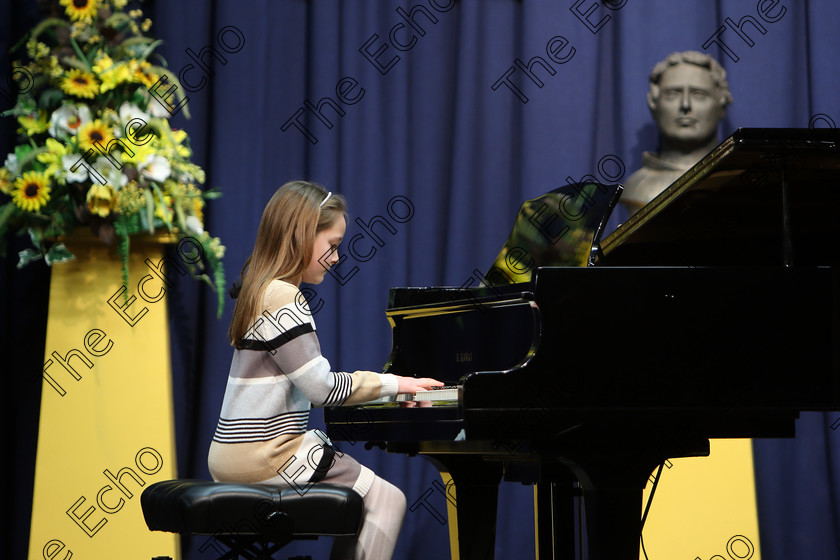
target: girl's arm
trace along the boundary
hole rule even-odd
[[[265,295],[266,311],[255,321],[251,336],[262,341],[262,348],[281,374],[285,375],[304,395],[314,406],[331,406],[343,404],[354,404],[394,396],[399,393],[412,393],[435,386],[443,386],[441,382],[426,378],[421,379],[364,371],[349,373],[331,371],[330,364],[322,355],[312,319],[306,307],[300,305],[299,292],[295,286],[282,282],[272,282]]]

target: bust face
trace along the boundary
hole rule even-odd
[[[652,91],[649,102],[652,113],[662,136],[675,143],[684,144],[687,149],[695,145],[702,145],[716,137],[718,124],[725,114],[725,109],[722,105],[718,89],[707,69],[689,63],[681,63],[667,69],[661,76],[658,97],[653,97]]]

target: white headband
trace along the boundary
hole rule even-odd
[[[330,192],[329,191],[327,195],[324,199],[320,204],[321,208],[331,196],[332,193]]]

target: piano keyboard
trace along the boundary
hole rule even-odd
[[[436,388],[426,391],[419,391],[414,394],[400,394],[396,396],[395,402],[418,401],[458,401],[458,386],[443,386],[445,387]]]

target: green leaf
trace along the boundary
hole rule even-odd
[[[92,72],[92,70],[89,65],[87,65],[81,61],[74,58],[67,57],[62,60],[63,63],[83,71]]]
[[[151,183],[152,188],[159,198],[161,206],[162,206],[161,219],[167,228],[167,229],[172,230],[172,225],[167,215],[168,211],[163,193],[161,191],[156,183]]]
[[[43,233],[40,229],[32,228],[28,228],[28,232],[30,236],[31,242],[38,248],[42,248],[43,244]]]
[[[17,268],[20,269],[32,262],[36,261],[42,258],[42,254],[32,249],[25,249],[19,252],[19,260],[17,264]]]
[[[154,199],[152,193],[149,189],[143,189],[144,197],[146,201],[146,215],[148,230],[150,234],[154,234]]]
[[[41,22],[32,30],[31,34],[33,38],[37,38],[44,32],[51,27],[60,26],[70,27],[70,24],[65,20],[57,18],[48,18]],[[10,50],[15,51],[20,45],[24,44],[27,37],[25,37],[16,45]]]
[[[14,151],[16,158],[17,156],[19,166],[20,166],[20,162],[27,154],[33,150],[31,146],[24,144],[22,144],[15,147]]]
[[[34,149],[30,146],[17,146],[15,152],[18,157],[18,163],[19,169],[22,173],[25,167],[31,162],[38,161],[35,159],[37,155],[48,151],[46,146]],[[39,166],[42,170],[45,167],[38,162],[33,164],[36,170]],[[18,155],[18,148],[22,148],[24,147],[28,150],[20,152],[24,155]]]
[[[156,46],[162,43],[162,40],[155,40],[149,37],[140,36],[136,36],[125,40],[121,43],[121,46],[126,47],[133,47],[137,45],[147,45],[152,43]]]
[[[129,16],[123,12],[116,12],[109,17],[104,21],[104,25],[111,27],[118,28],[118,26],[123,26],[127,24],[130,20]]]
[[[157,40],[148,45],[148,46],[137,58],[140,60],[146,60],[149,55],[151,55],[154,50],[163,43],[163,40]]]
[[[11,219],[15,212],[16,206],[13,202],[9,202],[0,209],[0,236],[4,235],[7,228],[9,220]]]
[[[35,103],[31,96],[27,94],[28,95],[19,96],[17,102],[12,108],[8,109],[0,114],[1,117],[22,116],[27,116],[33,113],[36,107]]]
[[[177,220],[178,226],[182,231],[186,231],[186,219],[181,203],[180,199],[173,198],[173,203]]]
[[[71,45],[79,58],[85,65],[85,69],[90,72],[93,73],[91,65],[84,53],[79,46],[75,40],[71,35],[70,40]]]
[[[39,105],[41,108],[48,109],[58,106],[64,97],[64,93],[58,88],[51,88],[44,91],[39,98]]]
[[[116,234],[118,239],[117,246],[118,253],[121,259],[122,268],[123,284],[126,289],[124,292],[124,303],[128,304],[128,292],[127,288],[129,281],[129,277],[128,273],[130,241],[129,237],[131,229],[129,222],[125,217],[119,217],[114,225]]]
[[[66,247],[63,243],[58,243],[51,246],[45,257],[46,264],[50,266],[54,263],[67,262],[75,259],[75,257]]]

